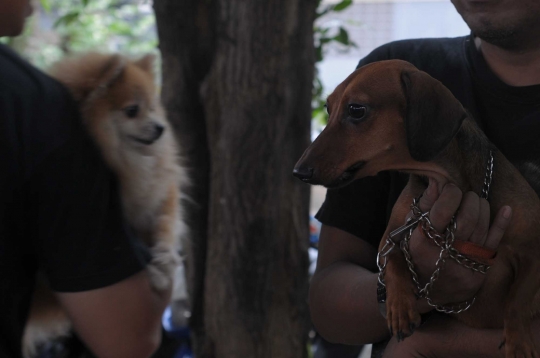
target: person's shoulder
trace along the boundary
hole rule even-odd
[[[70,97],[68,92],[60,83],[32,65],[22,58],[7,46],[0,44],[0,92],[27,102],[31,102],[34,106],[39,103],[41,105],[53,107],[63,104],[70,101]]]
[[[24,60],[6,46],[0,45],[0,120],[3,126],[12,129],[0,135],[0,139],[13,133],[19,133],[17,142],[26,148],[23,155],[25,163],[38,163],[42,161],[58,148],[69,142],[75,142],[82,138],[83,134],[82,125],[77,105],[65,87],[57,81]]]
[[[428,38],[401,40],[388,43],[377,48],[359,62],[358,67],[377,61],[398,59],[410,62],[418,68],[422,70],[439,66],[443,61],[447,66],[449,62],[463,62],[464,58],[464,44],[469,36],[452,38]]]

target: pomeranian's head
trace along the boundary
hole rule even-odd
[[[50,69],[50,74],[66,86],[80,106],[83,118],[90,131],[101,145],[105,145],[111,148],[126,145],[141,147],[151,146],[159,140],[168,125],[165,116],[156,92],[153,69],[154,55],[147,55],[137,60],[130,60],[122,56],[114,54],[87,53],[76,57],[68,58],[57,63]]]

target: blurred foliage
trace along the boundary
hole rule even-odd
[[[26,58],[39,67],[47,67],[52,63],[66,55],[84,51],[120,51],[128,55],[138,55],[148,52],[157,52],[156,48],[158,42],[155,27],[155,20],[150,0],[40,0],[35,9],[34,14],[28,21],[25,34],[13,40],[11,45]]]
[[[140,55],[147,52],[157,52],[158,42],[151,0],[39,0],[35,5],[34,15],[29,19],[23,35],[10,39],[6,38],[2,41],[7,43],[38,67],[44,68],[66,55],[89,50],[104,51],[118,51],[130,55]],[[321,17],[347,9],[354,0],[342,0],[334,4],[324,4],[322,0],[318,0],[318,5],[314,30],[314,39],[316,63],[320,63],[331,48],[340,51],[346,51],[356,46],[350,39],[347,30],[337,21],[321,21]],[[326,94],[317,69],[313,86],[312,117],[315,130],[319,130],[327,123],[328,117],[325,106]]]
[[[324,16],[333,12],[340,12],[352,5],[353,0],[343,0],[335,4],[322,6],[321,0],[318,0],[318,7],[316,15],[316,20],[314,28],[314,42],[316,54],[316,63],[322,62],[330,47],[332,47],[344,52],[356,46],[354,42],[350,40],[348,32],[341,24],[333,22],[328,23],[317,20]],[[324,127],[328,120],[328,114],[325,107],[326,101],[326,95],[324,87],[319,75],[317,68],[314,80],[313,89],[312,112],[313,125],[318,128]]]

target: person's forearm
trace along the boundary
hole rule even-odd
[[[387,338],[389,334],[385,320],[378,311],[376,296],[377,275],[363,268],[353,264],[341,262],[337,262],[316,273],[311,282],[309,301],[312,320],[319,333],[326,339],[332,342],[347,344],[363,344],[377,342]]]
[[[171,289],[158,292],[152,289],[149,276],[146,269],[136,274],[110,286],[88,291],[69,293],[58,293],[58,298],[70,317],[76,331],[84,342],[97,357],[111,357],[115,358],[126,357],[132,358],[139,357],[149,357],[158,348],[161,338],[161,316],[170,299]]]
[[[442,314],[434,314],[422,328],[417,329],[413,335],[402,342],[392,339],[387,346],[383,357],[396,358],[408,358],[421,356],[431,358],[452,358],[456,357],[471,358],[491,358],[504,356],[504,348],[498,349],[504,338],[503,329],[481,329],[469,327],[453,318]],[[533,340],[536,346],[540,348],[540,320],[536,319],[533,323],[531,328]]]
[[[504,329],[480,329],[472,328],[460,323],[462,327],[454,344],[449,345],[448,349],[440,349],[438,353],[431,356],[434,357],[472,357],[497,357],[504,356],[505,346],[500,347],[504,339]],[[537,348],[540,348],[540,320],[537,320],[532,323],[531,330],[533,342]],[[443,356],[443,352],[451,351],[451,347],[455,347],[456,351],[454,355],[448,353]]]
[[[498,348],[503,340],[503,331],[500,329],[482,329],[472,328],[457,322],[451,318],[445,317],[440,319],[447,322],[448,326],[455,328],[453,333],[448,332],[446,327],[441,327],[437,324],[432,327],[426,324],[424,332],[420,331],[420,335],[425,334],[425,338],[431,342],[423,346],[431,346],[429,354],[425,356],[441,358],[461,357],[465,358],[470,357],[480,358],[497,357],[501,356],[501,352]]]
[[[162,291],[158,291],[151,289],[151,292],[153,296],[153,305],[154,319],[150,322],[153,322],[153,332],[154,332],[152,340],[157,350],[161,342],[162,330],[162,316],[164,311],[169,304],[171,300],[172,291],[173,287],[172,286],[167,289]]]

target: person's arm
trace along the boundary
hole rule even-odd
[[[52,289],[67,312],[76,332],[91,351],[98,357],[130,358],[149,357],[159,345],[161,336],[161,316],[170,298],[171,291],[156,292],[152,289],[145,265],[149,260],[148,251],[124,221],[119,184],[111,170],[105,165],[98,150],[84,130],[80,119],[67,104],[62,108],[62,97],[56,96],[57,101],[46,114],[54,118],[41,118],[52,130],[36,123],[25,138],[29,148],[36,149],[27,153],[28,175],[24,193],[27,211],[27,237],[32,238],[36,258]]]
[[[376,270],[376,250],[365,241],[340,229],[329,226],[323,224],[319,240],[319,253],[316,272],[311,281],[309,296],[309,304],[313,322],[319,333],[327,340],[331,342],[349,344],[364,344],[380,341],[389,335],[385,320],[379,312],[376,299],[376,292],[377,274],[372,272]]]
[[[315,217],[322,222],[318,248],[318,256],[315,274],[311,279],[309,295],[309,305],[313,322],[318,332],[327,340],[334,343],[357,344],[370,343],[384,339],[389,334],[384,320],[378,311],[376,297],[377,268],[376,263],[376,246],[385,229],[390,187],[395,182],[396,186],[403,185],[406,177],[392,178],[389,173],[382,173],[375,177],[363,178],[343,188],[328,190],[325,202]]]
[[[107,287],[82,292],[66,293],[57,293],[58,298],[70,317],[79,336],[98,358],[128,358],[149,357],[159,346],[161,339],[161,316],[170,299],[171,291],[157,292],[151,289],[148,273],[144,270],[128,278]]]
[[[458,357],[469,358],[492,358],[505,356],[505,346],[499,348],[503,340],[503,329],[481,329],[470,327],[446,315],[437,314],[432,317],[410,337],[401,342],[397,342],[397,339],[392,339],[388,344],[383,357],[396,358],[411,358],[415,357],[436,358],[453,358]],[[532,321],[532,337],[537,347],[540,347],[540,318]]]

